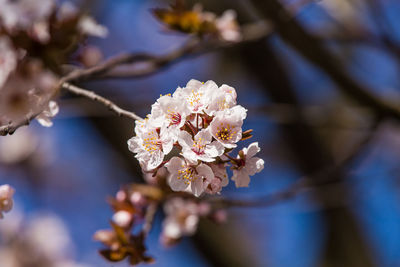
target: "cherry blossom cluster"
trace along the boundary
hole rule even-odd
[[[99,230],[94,235],[94,239],[102,243],[106,248],[100,250],[100,254],[109,261],[118,262],[128,258],[130,264],[134,265],[143,262],[148,263],[153,262],[153,258],[146,254],[146,248],[144,244],[147,233],[145,229],[139,230],[145,221],[146,214],[149,209],[150,205],[156,205],[163,197],[162,191],[158,188],[144,185],[126,185],[116,194],[115,198],[110,198],[109,202],[114,212],[111,222],[112,229]],[[136,233],[132,232],[136,229]]]
[[[0,0],[0,122],[0,126],[6,125],[13,121],[17,121],[25,118],[30,114],[36,114],[42,112],[37,118],[40,123],[45,126],[52,126],[50,118],[56,115],[58,111],[57,103],[51,100],[55,94],[58,78],[62,72],[61,65],[67,62],[74,55],[79,58],[77,54],[85,50],[80,43],[88,36],[106,36],[107,29],[97,24],[92,18],[82,14],[70,2],[63,2],[62,6],[57,6],[55,0],[45,0],[41,1],[31,0]]]
[[[173,30],[185,33],[196,34],[203,37],[206,36],[213,36],[223,41],[232,42],[237,42],[241,40],[242,36],[240,31],[240,27],[236,19],[236,12],[233,10],[228,10],[218,17],[215,13],[203,10],[202,6],[199,4],[194,5],[192,9],[188,9],[182,2],[177,1],[177,3],[171,6],[169,9],[159,8],[153,10],[154,15],[170,29]]]
[[[178,242],[185,236],[190,236],[196,233],[200,218],[206,218],[218,224],[226,222],[226,211],[222,209],[215,210],[207,201],[195,201],[194,199],[177,197],[173,197],[164,203],[164,210],[166,217],[163,222],[163,227],[160,240],[164,246],[169,246],[174,245]]]
[[[136,184],[126,185],[118,191],[115,197],[109,198],[109,202],[113,210],[113,215],[111,219],[111,229],[99,230],[94,235],[94,239],[102,243],[106,248],[100,250],[100,254],[109,261],[118,262],[128,258],[129,263],[133,265],[144,262],[149,263],[154,261],[152,257],[148,256],[145,244],[146,238],[154,219],[155,213],[159,206],[163,205],[164,211],[166,216],[163,220],[160,241],[164,246],[171,246],[176,244],[185,236],[193,235],[196,231],[200,218],[206,218],[216,223],[223,223],[226,219],[226,211],[215,207],[206,200],[199,199],[190,194],[185,194],[175,197],[165,184],[167,172],[164,166],[157,174],[156,180],[149,176],[148,184]]]
[[[184,88],[179,87],[172,95],[161,96],[152,107],[151,113],[144,120],[136,121],[135,131],[136,135],[128,141],[128,147],[136,156],[144,172],[156,173],[161,167],[165,166],[169,173],[167,181],[172,190],[189,192],[198,197],[204,193],[213,194],[218,193],[229,183],[227,168],[230,162],[233,173],[232,179],[238,187],[247,187],[250,181],[249,176],[261,171],[264,165],[264,161],[254,155],[260,151],[258,143],[254,143],[240,151],[235,158],[230,155],[231,151],[236,148],[238,142],[251,137],[251,131],[242,132],[243,122],[247,114],[247,110],[236,102],[237,95],[235,89],[225,84],[219,87],[215,82],[209,80],[205,83],[195,80],[190,80]]]
[[[70,236],[67,228],[62,219],[52,214],[43,213],[43,212],[26,215],[16,210],[0,223],[0,250],[1,266],[8,267],[34,266],[47,267],[61,266],[66,267],[89,267],[89,264],[79,263],[72,259],[71,255],[74,250],[74,245]]]

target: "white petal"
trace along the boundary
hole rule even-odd
[[[177,179],[179,178],[178,175],[172,174],[169,179],[169,184],[172,190],[175,191],[184,191],[189,185],[185,183],[184,179]]]
[[[158,149],[151,154],[150,155],[149,159],[145,164],[147,170],[152,170],[158,167],[162,162],[164,158],[164,153]]]
[[[40,115],[36,117],[36,119],[39,123],[40,124],[45,127],[50,127],[54,124],[53,123],[50,118],[44,115]]]
[[[246,164],[244,168],[249,175],[253,175],[263,170],[264,166],[264,160],[257,157],[252,157],[254,158],[248,159],[246,160]]]
[[[210,132],[208,131],[210,130],[203,129],[195,135],[195,140],[197,140],[201,138],[202,139],[206,142],[203,143],[210,143],[212,139],[212,136]]]
[[[221,156],[224,152],[225,148],[224,147],[221,143],[217,141],[213,141],[212,143],[206,146],[205,151],[205,152],[208,156],[213,157]]]
[[[192,79],[187,83],[186,88],[194,89],[198,89],[199,88],[203,85],[203,83],[197,80],[193,79]]]
[[[197,197],[198,197],[204,192],[204,188],[203,179],[200,177],[191,182],[191,190],[193,194]]]
[[[243,169],[239,171],[237,170],[233,170],[233,173],[232,180],[235,181],[235,184],[237,188],[242,187],[248,187],[248,186],[250,182],[250,178],[246,171]]]
[[[212,170],[208,165],[204,164],[200,164],[196,169],[199,176],[200,176],[207,179],[208,180],[210,180],[214,178],[214,174]]]
[[[259,152],[260,152],[260,148],[258,144],[258,142],[253,142],[255,143],[250,144],[247,149],[247,151],[245,151],[246,155],[247,158],[251,158],[256,154]]]
[[[165,165],[167,169],[171,174],[176,173],[181,169],[184,168],[181,166],[186,166],[185,162],[180,158],[178,157],[174,157],[170,159]]]
[[[141,145],[142,143],[141,138],[137,137],[139,136],[135,136],[133,137],[127,141],[129,150],[134,153],[138,153],[142,150]]]
[[[184,148],[185,147],[191,148],[193,145],[193,141],[192,137],[188,132],[184,131],[180,131],[178,141],[180,145]]]

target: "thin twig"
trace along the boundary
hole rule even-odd
[[[321,40],[312,34],[299,23],[292,15],[278,0],[260,1],[252,0],[253,4],[264,15],[266,19],[270,19],[274,24],[275,31],[281,36],[284,41],[290,45],[305,58],[310,62],[321,69],[328,74],[342,92],[349,96],[355,101],[370,107],[376,115],[382,115],[385,117],[393,118],[400,122],[400,111],[399,104],[389,100],[382,99],[373,93],[373,90],[366,85],[354,79],[348,72],[340,59],[336,55],[326,48]]]
[[[121,108],[111,101],[91,91],[84,89],[78,87],[68,83],[63,83],[62,88],[76,95],[82,96],[88,98],[92,100],[100,103],[107,107],[107,108],[115,113],[120,117],[125,117],[134,120],[142,120],[142,118],[134,113]]]
[[[153,74],[167,67],[177,63],[186,58],[191,57],[221,49],[242,45],[246,43],[256,41],[266,37],[273,32],[271,25],[265,21],[261,21],[242,26],[242,39],[238,42],[228,42],[217,39],[210,39],[202,40],[197,37],[192,37],[183,45],[177,49],[174,50],[163,55],[150,55],[142,54],[141,60],[130,60],[131,58],[135,58],[136,53],[121,55],[119,59],[122,64],[102,64],[102,66],[97,66],[95,72],[88,70],[86,76],[78,73],[74,81],[78,80],[105,79],[122,79],[142,77]]]
[[[113,57],[94,67],[86,69],[75,69],[62,78],[52,92],[52,93],[42,99],[35,109],[19,120],[7,122],[7,125],[0,126],[0,135],[12,134],[20,127],[27,125],[43,111],[50,100],[56,96],[65,83],[105,78],[130,78],[139,77],[155,73],[162,68],[184,59],[186,56],[191,55],[209,52],[215,49],[239,45],[248,42],[257,40],[266,36],[272,32],[272,28],[265,21],[243,26],[243,41],[235,43],[229,43],[211,39],[206,41],[201,41],[197,38],[190,38],[187,43],[175,50],[163,55],[158,56],[145,53],[133,53],[123,54]],[[119,66],[129,64],[133,68],[144,63],[148,68],[132,70],[113,70]]]
[[[143,226],[142,231],[145,236],[149,233],[153,225],[153,222],[157,211],[158,205],[157,203],[151,203],[147,208],[145,216],[145,221]]]
[[[232,199],[220,198],[210,199],[211,202],[216,205],[217,208],[240,207],[265,207],[273,205],[292,198],[305,191],[315,189],[325,185],[329,185],[333,183],[344,182],[340,180],[332,180],[336,175],[336,173],[343,169],[350,167],[358,157],[372,141],[377,134],[377,130],[381,122],[378,116],[374,121],[373,125],[371,125],[371,130],[341,162],[335,166],[329,166],[308,177],[303,177],[283,191],[275,193],[270,195],[252,199]]]

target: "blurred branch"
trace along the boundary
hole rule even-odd
[[[348,73],[345,67],[339,59],[325,47],[320,39],[310,33],[305,29],[296,21],[288,10],[277,0],[261,1],[253,0],[254,5],[264,14],[266,18],[270,19],[274,24],[275,31],[290,45],[313,64],[319,67],[324,71],[338,84],[341,91],[352,98],[356,102],[369,106],[376,114],[394,118],[400,122],[400,107],[394,103],[381,99],[372,93],[373,90],[355,80]]]
[[[145,221],[143,225],[142,232],[143,232],[145,236],[147,236],[151,229],[153,225],[154,219],[158,208],[158,204],[157,203],[153,203],[149,205],[146,211],[145,217]]]
[[[261,39],[271,34],[273,30],[270,24],[265,21],[258,22],[242,26],[242,40],[239,42],[230,42],[214,39],[206,39],[202,40],[197,37],[190,38],[183,46],[163,55],[138,54],[134,53],[122,55],[118,57],[118,60],[111,59],[104,64],[97,66],[95,70],[87,69],[83,75],[81,74],[77,75],[76,80],[107,79],[134,78],[152,74],[173,64],[175,64],[186,58],[214,51],[220,49],[242,45],[249,42],[253,42]],[[123,65],[131,64],[128,66],[123,66]]]
[[[0,135],[12,134],[20,127],[27,125],[42,112],[50,100],[56,96],[65,83],[76,82],[103,78],[132,78],[152,74],[164,67],[175,63],[188,56],[208,52],[216,49],[239,45],[244,43],[258,40],[265,37],[272,32],[270,25],[263,21],[243,26],[243,38],[241,42],[233,43],[210,39],[205,41],[198,38],[193,38],[181,47],[164,55],[158,56],[145,53],[134,53],[124,54],[113,57],[94,67],[86,69],[74,69],[62,78],[51,94],[43,99],[35,111],[31,111],[23,118],[17,121],[11,121],[6,125],[0,126]],[[113,70],[118,66],[130,64],[130,67],[135,67],[135,65],[145,65],[147,68],[135,70]],[[122,110],[116,109],[117,114]],[[85,93],[83,95],[88,97],[89,95]],[[111,102],[111,106],[116,105]]]
[[[143,119],[134,113],[121,108],[111,101],[91,91],[84,89],[80,88],[69,83],[65,82],[64,84],[63,82],[62,88],[76,95],[85,97],[102,104],[108,108],[111,111],[115,113],[120,117],[125,117],[134,120],[141,120]]]
[[[359,155],[363,153],[368,146],[372,141],[376,133],[379,126],[379,120],[375,120],[375,121],[366,137],[361,140],[353,150],[340,163],[335,166],[327,167],[308,177],[304,177],[295,182],[295,183],[285,190],[263,197],[256,199],[251,199],[247,200],[241,199],[226,199],[222,198],[216,199],[210,199],[216,204],[225,207],[265,207],[273,205],[292,198],[305,191],[311,189],[315,189],[320,186],[334,184],[342,181],[332,178],[336,176],[338,172],[351,166]]]

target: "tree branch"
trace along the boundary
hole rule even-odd
[[[120,117],[125,117],[134,120],[142,120],[142,118],[134,113],[121,108],[111,101],[91,91],[80,88],[69,83],[65,82],[64,84],[63,82],[62,88],[76,95],[82,96],[88,98],[92,100],[100,103],[107,107],[110,110],[116,114]]]
[[[164,67],[177,62],[188,56],[192,56],[196,54],[206,53],[219,48],[224,48],[234,46],[253,41],[258,40],[265,37],[273,31],[270,25],[263,21],[251,24],[242,26],[243,34],[243,38],[241,42],[233,43],[225,42],[218,40],[211,39],[202,41],[196,37],[188,40],[183,46],[164,55],[157,56],[145,53],[132,53],[124,54],[113,57],[94,67],[86,69],[74,69],[61,79],[58,85],[54,88],[53,92],[46,97],[40,102],[35,110],[30,112],[23,118],[17,121],[11,121],[6,125],[0,126],[0,135],[12,134],[20,127],[27,125],[43,111],[48,102],[56,96],[65,83],[96,79],[127,78],[132,78],[152,74]],[[115,70],[116,67],[129,64],[132,69],[137,65],[144,65],[148,68],[132,70]],[[120,116],[130,117],[129,112],[127,113],[122,112]],[[117,109],[116,113],[119,114],[119,111],[125,111]],[[112,106],[117,107],[114,103],[111,102]],[[67,87],[71,88],[71,83]],[[86,96],[94,96],[92,95],[83,95]]]
[[[265,207],[273,205],[289,199],[299,194],[304,191],[311,189],[315,189],[321,186],[339,182],[343,182],[336,179],[332,179],[332,177],[336,176],[337,172],[341,170],[349,167],[368,146],[376,135],[376,132],[380,124],[380,118],[375,118],[375,119],[370,131],[344,159],[340,163],[335,166],[327,167],[308,177],[302,178],[286,189],[280,192],[254,199],[244,200],[246,199],[231,199],[221,198],[211,199],[211,201],[218,206],[226,207]]]
[[[341,91],[352,98],[356,102],[369,106],[377,115],[381,115],[393,118],[400,121],[400,110],[399,105],[385,100],[381,99],[372,93],[373,90],[362,84],[349,75],[345,67],[337,57],[325,47],[320,39],[310,33],[305,29],[296,21],[288,10],[277,0],[262,1],[252,0],[255,7],[274,23],[274,29],[282,38],[286,42],[298,51],[304,57],[316,66],[325,71],[338,86]]]

